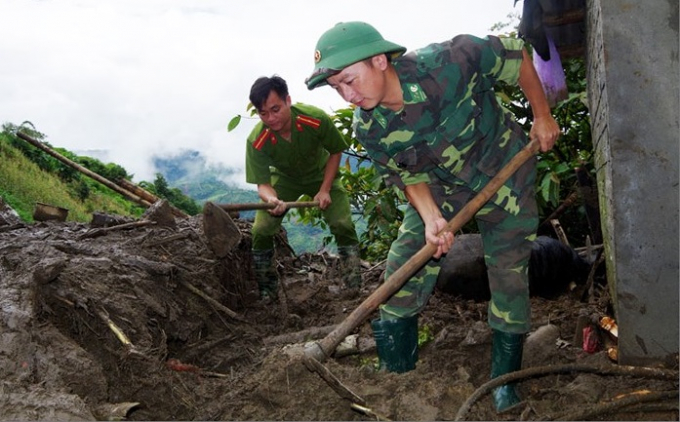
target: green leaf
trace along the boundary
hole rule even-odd
[[[236,128],[239,124],[241,120],[241,115],[237,115],[231,119],[228,125],[228,132],[230,132]]]
[[[550,192],[550,188],[552,175],[551,173],[547,173],[543,178],[541,181],[540,186],[540,194],[544,201],[549,202]]]

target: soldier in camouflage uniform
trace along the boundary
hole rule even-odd
[[[312,196],[317,201],[327,224],[337,243],[345,285],[355,291],[361,285],[360,263],[358,241],[351,215],[347,193],[337,177],[342,152],[348,148],[348,144],[326,113],[315,107],[299,103],[292,105],[285,80],[278,76],[257,78],[251,89],[250,100],[261,119],[248,137],[246,149],[246,182],[257,184],[259,196],[263,201],[277,205],[274,209],[256,211],[255,220],[251,230],[254,271],[262,298],[277,298],[278,276],[273,264],[274,237],[280,229],[286,210],[285,202],[296,201],[303,193]]]
[[[405,54],[405,48],[385,40],[376,29],[362,21],[338,24],[323,34],[317,43],[314,72],[306,81],[309,89],[328,84],[346,100],[355,105],[355,134],[388,184],[403,189],[409,201],[399,233],[388,254],[386,277],[391,275],[428,242],[438,247],[433,258],[380,308],[380,319],[372,322],[381,364],[397,372],[413,369],[417,358],[417,315],[426,304],[435,286],[439,270],[439,258],[450,249],[453,239],[452,233],[439,234],[449,220],[528,142],[527,137],[510,112],[497,101],[493,87],[500,82],[520,85],[531,105],[534,116],[531,136],[538,139],[542,152],[551,149],[561,131],[552,116],[540,82],[522,41],[518,39],[464,35]],[[491,376],[496,377],[521,368],[523,336],[530,329],[530,310],[527,267],[537,225],[537,208],[534,195],[535,160],[528,160],[474,216],[482,236],[492,298],[489,303],[488,321],[493,333]],[[504,385],[494,391],[494,402],[499,413],[520,402],[513,385]]]

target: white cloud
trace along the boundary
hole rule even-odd
[[[312,57],[316,41],[322,33],[340,21],[361,20],[371,23],[388,39],[413,49],[463,33],[486,35],[493,24],[508,21],[508,13],[521,13],[521,3],[513,7],[514,0],[422,0],[417,2],[346,0],[340,3],[309,0],[233,2],[213,0],[192,1],[188,0],[0,0],[0,55],[4,64],[0,67],[0,123],[31,121],[52,145],[76,151],[108,150],[108,159],[121,165],[135,175],[135,180],[152,180],[151,154],[166,154],[185,149],[198,149],[212,162],[243,169],[245,137],[257,120],[244,120],[236,131],[228,133],[225,127],[233,116],[245,113],[250,86],[257,77],[276,73],[287,79],[293,101],[307,102],[328,110],[347,106],[331,89],[307,90],[304,81],[313,68]]]

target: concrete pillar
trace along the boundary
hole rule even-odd
[[[615,316],[619,326],[619,360],[621,364],[646,365],[663,362],[678,353],[679,327],[679,289],[678,172],[679,138],[678,0],[587,0],[588,89],[599,194],[609,284],[615,307]]]

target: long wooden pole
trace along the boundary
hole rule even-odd
[[[151,193],[139,186],[125,179],[121,178],[121,179],[115,182],[123,188],[145,200],[151,203],[157,202],[160,198]],[[177,208],[169,204],[172,213],[177,217],[184,218],[188,217],[188,214]]]
[[[70,160],[45,145],[41,142],[21,132],[17,132],[17,136],[52,156],[67,165],[74,168],[80,172],[103,184],[108,187],[126,197],[138,203],[149,208],[152,204],[140,197],[122,188],[109,180]]]
[[[124,188],[115,183],[99,175],[63,156],[45,145],[41,142],[21,132],[17,132],[17,136],[69,166],[99,182],[135,202],[148,208],[159,199],[149,192],[127,181],[123,181]],[[174,206],[170,205],[171,210],[174,215],[178,217],[188,217],[188,215]]]
[[[151,203],[158,202],[159,198],[137,185],[123,178],[115,181],[116,184],[134,194],[147,201]]]
[[[159,198],[142,188],[124,179],[119,180],[120,185],[111,181],[67,158],[50,148],[43,143],[21,132],[17,132],[17,136],[69,166],[99,182],[135,202],[148,208],[154,203],[158,201]],[[177,217],[185,218],[189,215],[170,204],[170,208],[173,214]]]
[[[322,362],[332,355],[335,349],[346,336],[367,318],[376,309],[403,286],[417,270],[421,268],[432,256],[436,250],[435,246],[427,244],[422,248],[397,270],[377,289],[354,310],[349,316],[324,338],[318,342],[312,343],[305,349],[305,355],[315,358]],[[527,160],[538,152],[539,145],[537,140],[532,140],[506,164],[488,184],[452,218],[442,232],[450,232],[454,233],[466,224],[498,190]]]

